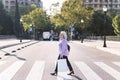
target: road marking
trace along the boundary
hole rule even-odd
[[[117,80],[120,80],[120,72],[119,72],[111,67],[110,67],[102,62],[95,62],[95,64],[101,68],[113,77]]]
[[[22,66],[25,62],[26,61],[17,61],[14,63],[4,71],[0,73],[0,80],[11,80],[12,78],[16,73]]]
[[[88,80],[104,80],[96,74],[88,65],[83,62],[75,62],[75,63],[79,69],[83,74],[86,78]]]
[[[72,80],[72,77],[70,75],[66,75],[69,73],[67,72],[58,72],[57,79],[58,80]]]
[[[58,60],[58,69],[57,80],[72,80],[72,77],[69,75],[67,75],[69,71],[66,61],[66,59],[60,59],[62,60]]]
[[[0,61],[0,65],[4,64],[6,62],[4,61]]]
[[[27,80],[42,80],[42,75],[44,70],[45,62],[43,61],[36,61],[31,70],[26,79]]]
[[[120,67],[120,62],[113,62],[114,64]]]

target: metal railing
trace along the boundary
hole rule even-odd
[[[120,41],[120,36],[106,36],[106,40],[113,41]],[[103,36],[87,36],[86,39],[90,39],[97,40],[103,40]]]

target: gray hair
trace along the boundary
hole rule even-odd
[[[61,31],[60,34],[63,34],[64,37],[67,41],[67,33],[65,31]]]

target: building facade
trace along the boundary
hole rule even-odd
[[[108,9],[109,10],[115,10],[120,11],[120,0],[84,0],[84,5],[86,6],[90,6],[94,8],[96,10],[101,10],[105,5]]]
[[[43,3],[42,4],[41,0],[18,0],[19,7],[27,7],[31,4],[35,4],[39,7],[42,8],[43,6],[42,7]],[[16,2],[16,0],[2,0],[3,6],[4,4],[4,9],[9,12],[11,10],[15,10]]]

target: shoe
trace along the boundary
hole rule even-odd
[[[57,73],[55,71],[54,73],[50,73],[51,75],[55,75],[56,77]]]
[[[72,71],[67,75],[73,75],[74,73],[74,71]]]

